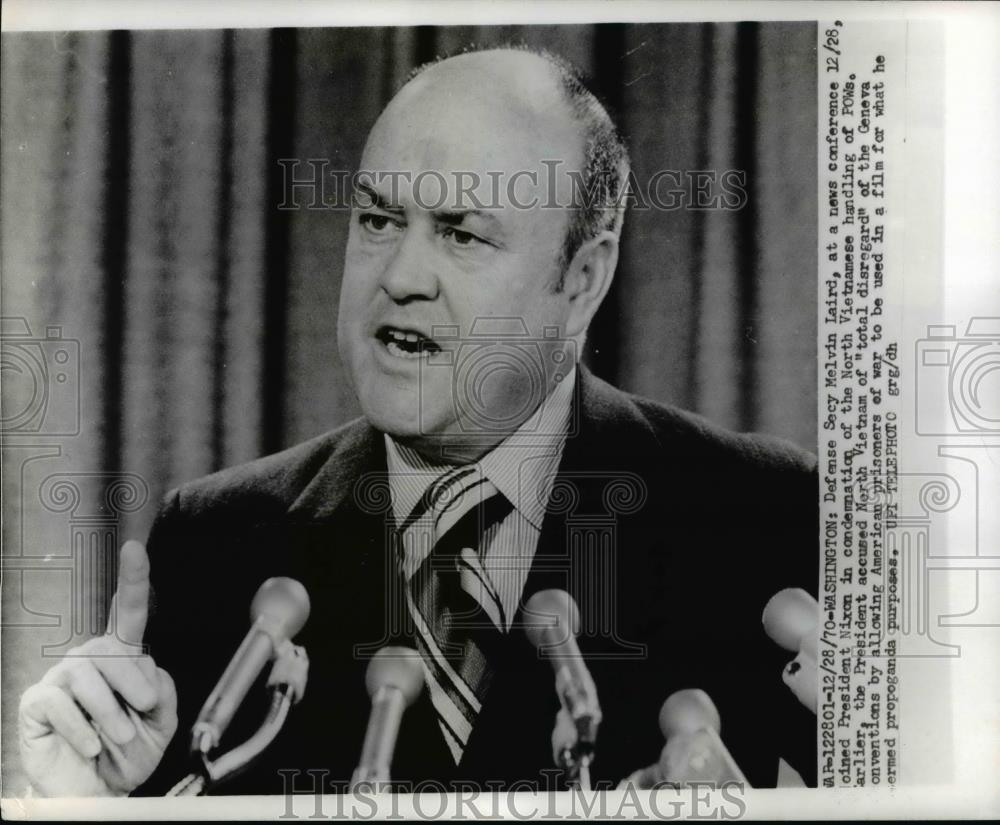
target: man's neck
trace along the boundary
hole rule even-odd
[[[449,441],[446,436],[430,439],[422,437],[410,438],[401,438],[390,436],[396,442],[415,451],[430,463],[438,465],[461,465],[476,462],[506,440],[510,434],[499,434],[495,439],[479,438],[462,442]]]

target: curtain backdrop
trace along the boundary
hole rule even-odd
[[[742,211],[638,210],[627,216],[617,280],[591,331],[586,359],[597,373],[620,387],[703,413],[727,427],[773,432],[815,450],[816,157],[815,29],[812,24],[763,24],[544,26],[4,34],[2,54],[2,273],[5,349],[13,358],[29,339],[44,360],[63,345],[69,354],[67,377],[48,373],[50,407],[29,426],[7,426],[4,460],[4,646],[3,758],[6,780],[16,780],[16,697],[67,645],[104,619],[89,607],[113,573],[113,547],[127,537],[144,537],[160,496],[173,485],[317,435],[359,414],[336,351],[335,323],[348,215],[339,210],[282,210],[282,158],[327,158],[331,168],[356,169],[367,130],[413,65],[473,43],[521,41],[557,52],[582,68],[623,127],[639,182],[661,169],[745,170],[749,201]],[[5,361],[4,421],[31,402],[22,375]],[[55,476],[69,477],[78,497],[67,503]],[[104,563],[80,567],[85,552],[111,553]],[[75,430],[71,399],[80,399]],[[87,533],[96,517],[104,533]]]

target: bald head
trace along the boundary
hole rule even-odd
[[[475,123],[479,126],[475,144],[470,144],[467,169],[476,169],[510,153],[495,145],[507,139],[521,148],[521,168],[530,168],[540,160],[557,161],[573,176],[568,194],[557,202],[570,206],[559,262],[564,267],[582,243],[606,229],[620,234],[624,214],[623,193],[629,173],[628,153],[607,111],[583,83],[578,72],[568,62],[550,53],[514,46],[507,46],[444,57],[416,68],[382,114],[371,133],[370,140],[386,127],[386,121],[412,129],[422,123],[427,129],[410,133],[410,139],[433,145],[441,131]]]
[[[573,112],[564,90],[560,69],[555,63],[542,55],[524,50],[508,49],[493,49],[464,53],[417,67],[388,107],[439,99],[461,100],[491,112],[499,112],[518,118],[526,123],[536,122],[543,125],[579,132]]]

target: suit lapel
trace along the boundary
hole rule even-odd
[[[660,446],[648,425],[621,394],[581,368],[579,432],[568,438],[534,560],[523,592],[518,617],[523,620],[523,604],[537,591],[549,588],[565,589],[576,601],[584,620],[579,643],[584,653],[601,645],[614,645],[616,632],[624,630],[620,623],[629,619],[628,602],[619,597],[632,576],[643,569],[647,546],[636,538],[650,535],[649,526],[654,523],[655,508],[649,504],[656,491],[649,488],[663,473],[653,465]],[[605,614],[609,621],[595,621],[596,614]]]
[[[318,605],[321,615],[330,619],[349,620],[348,628],[337,624],[316,629],[324,634],[351,635],[356,643],[376,644],[382,637],[384,594],[390,571],[384,538],[389,501],[382,437],[365,422],[359,422],[350,428],[289,509],[287,516],[292,539],[289,544],[296,552],[306,581],[313,583],[316,593],[323,594],[324,604]],[[352,657],[352,664],[357,667],[358,657]],[[314,628],[317,623],[311,621],[306,628]],[[323,638],[318,638],[319,649],[323,647]]]
[[[359,500],[354,491],[362,478],[378,479],[379,473],[385,473],[386,465],[383,437],[364,420],[358,420],[345,428],[334,449],[289,508],[288,515],[294,521],[320,522],[329,520],[346,508],[355,507]],[[374,506],[368,509],[378,513],[378,507]]]

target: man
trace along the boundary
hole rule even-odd
[[[697,417],[611,389],[577,363],[587,329],[612,281],[617,260],[628,155],[604,109],[556,58],[503,48],[451,57],[419,72],[386,107],[366,143],[346,254],[338,324],[339,347],[365,418],[289,451],[185,485],[168,496],[149,538],[149,560],[136,542],[123,548],[113,634],[90,642],[51,670],[22,700],[22,753],[35,790],[40,794],[163,793],[191,769],[187,755],[190,724],[246,630],[246,608],[261,581],[280,574],[301,580],[312,597],[312,616],[297,640],[310,654],[307,694],[262,760],[219,792],[253,794],[343,788],[358,760],[369,705],[363,674],[373,652],[390,641],[418,650],[426,688],[404,719],[393,765],[394,779],[558,784],[549,738],[559,705],[551,670],[524,635],[525,601],[541,589],[566,589],[581,607],[581,645],[603,709],[594,778],[615,782],[656,759],[664,741],[656,718],[663,700],[678,688],[707,690],[721,713],[723,738],[752,785],[774,785],[779,756],[811,774],[814,722],[779,683],[784,657],[762,634],[759,615],[768,597],[785,586],[814,587],[817,489],[812,457],[783,442],[723,432]],[[225,741],[237,745],[264,716],[263,690],[253,692]]]

